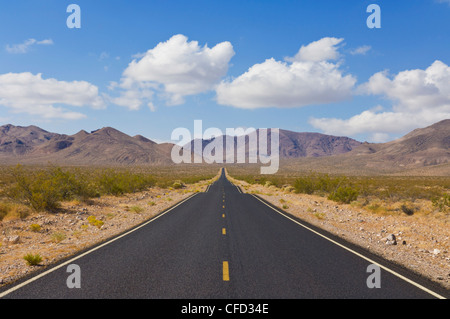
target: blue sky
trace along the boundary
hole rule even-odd
[[[273,127],[297,131],[310,131],[349,136],[362,140],[382,142],[401,136],[415,128],[426,126],[450,116],[450,0],[373,0],[221,1],[149,1],[17,0],[1,3],[0,9],[0,124],[36,125],[53,132],[73,134],[82,129],[89,131],[109,125],[131,135],[140,134],[157,141],[170,140],[171,131],[180,126],[193,130],[194,119],[202,119],[204,128]],[[73,2],[81,7],[81,29],[69,29],[66,24],[67,6]],[[381,9],[381,29],[369,29],[366,24],[368,4],[377,3]]]

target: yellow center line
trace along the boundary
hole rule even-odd
[[[230,280],[229,273],[229,266],[227,261],[223,261],[223,281],[228,281]]]
[[[225,214],[222,214],[222,218],[225,218]]]
[[[222,228],[222,234],[225,235],[226,235],[226,228]]]

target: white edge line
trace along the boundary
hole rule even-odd
[[[353,250],[337,242],[314,230],[306,226],[269,205],[259,198],[252,193],[252,196],[281,215],[290,220],[310,231],[320,236],[354,254],[364,259],[369,262],[378,266],[388,272],[407,282],[428,293],[439,299],[447,299],[440,295],[417,283],[390,269]]]
[[[166,211],[154,217],[148,221],[134,228],[129,231],[110,240],[90,250],[75,257],[52,268],[22,283],[15,286],[8,290],[0,294],[0,299],[11,293],[49,274],[54,271],[67,265],[109,244],[123,237],[128,235],[145,226],[166,214],[185,202],[190,199],[197,195],[199,193],[194,193]]]

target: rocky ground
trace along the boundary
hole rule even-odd
[[[295,216],[359,246],[363,247],[376,254],[412,270],[421,275],[427,277],[450,290],[450,216],[444,214],[428,215],[416,213],[411,217],[401,213],[395,214],[379,214],[349,205],[341,205],[320,196],[298,194],[272,186],[253,185],[230,178],[234,184],[240,186],[243,192],[254,193],[271,203]]]
[[[8,284],[34,271],[42,268],[123,232],[151,218],[166,209],[196,192],[205,190],[210,181],[204,181],[176,190],[153,188],[146,191],[119,197],[107,196],[92,200],[90,204],[75,202],[63,203],[63,212],[55,214],[34,214],[24,219],[3,220],[0,224],[0,286]],[[26,254],[40,255],[43,260],[36,266],[30,266],[23,258]]]

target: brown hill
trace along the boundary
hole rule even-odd
[[[365,144],[346,155],[351,156],[359,156],[366,161],[368,166],[373,166],[381,162],[399,167],[420,167],[450,163],[450,118],[439,122],[427,127],[417,129],[398,139],[387,143],[377,144]]]
[[[61,165],[122,165],[171,164],[170,153],[165,145],[160,145],[143,137],[132,137],[112,128],[108,127],[89,133],[81,131],[74,135],[64,135],[52,133],[33,127],[22,128],[8,125],[0,127],[0,132],[7,131],[6,137],[0,139],[1,145],[0,160],[4,163],[44,164],[49,162]],[[15,142],[8,144],[9,140]]]
[[[450,176],[450,120],[448,119],[439,122],[427,127],[417,129],[396,140],[386,143],[373,144],[371,143],[364,143],[347,153],[329,157],[324,157],[312,159],[308,158],[287,161],[283,163],[284,167],[288,170],[297,171],[304,171],[313,170],[322,172],[353,175],[384,174]]]
[[[328,135],[317,133],[300,133],[284,130],[280,130],[280,156],[283,158],[316,157],[337,155],[346,153],[361,145],[361,142],[355,140],[347,137],[341,137]]]
[[[309,157],[316,157],[331,156],[346,153],[361,145],[361,142],[355,140],[347,137],[340,137],[316,133],[301,133],[279,129],[279,153],[281,159],[291,159]],[[237,152],[241,152],[243,147],[245,148],[244,153],[248,162],[249,154],[259,154],[259,146],[257,137],[256,140],[256,145],[251,143],[249,137],[246,137],[244,142],[240,142],[238,137],[222,136],[221,141],[222,145],[227,146],[226,141],[227,138],[232,139],[236,157]],[[215,139],[201,140],[202,150]],[[267,133],[267,139],[268,151],[270,155],[271,142],[270,135]],[[184,146],[194,151],[194,140],[191,143]],[[263,133],[259,130],[256,130],[256,137]]]
[[[20,126],[15,126],[8,124],[0,127],[0,155],[15,156],[25,155],[38,146],[46,143],[52,139],[58,136],[58,134],[50,133],[35,126],[22,127]]]

